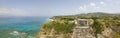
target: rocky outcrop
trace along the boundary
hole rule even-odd
[[[113,38],[112,35],[113,32],[111,28],[105,28],[104,31],[103,30],[101,34],[97,34],[98,38]]]
[[[72,38],[95,38],[95,37],[90,26],[91,25],[93,21],[89,19],[80,19],[75,21],[76,26],[73,30],[73,33]]]
[[[94,31],[92,27],[90,26],[93,22],[93,20],[89,19],[81,19],[74,21],[76,25],[72,31],[71,33],[63,34],[64,33],[56,34],[56,30],[52,29],[48,30],[42,29],[42,30],[39,34],[39,38],[96,38],[95,33],[92,31]],[[103,27],[104,31],[103,29],[102,32],[99,34],[97,34],[97,38],[113,38],[112,34],[113,32],[113,30],[111,28]]]

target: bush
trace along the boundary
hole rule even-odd
[[[63,33],[70,33],[75,25],[73,24],[75,23],[69,23],[65,22],[67,23],[63,22],[65,23],[55,22],[48,22],[50,23],[46,23],[42,28],[46,30],[50,30],[53,29],[58,33],[56,34]]]

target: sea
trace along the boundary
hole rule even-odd
[[[50,22],[49,17],[0,17],[0,38],[37,38],[38,33],[39,33],[41,28],[43,25],[44,24],[47,22]]]

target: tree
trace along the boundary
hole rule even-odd
[[[102,25],[98,20],[94,19],[93,18],[94,22],[92,26],[93,29],[96,37],[97,38],[97,34],[101,34],[102,30]]]

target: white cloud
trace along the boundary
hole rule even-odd
[[[101,7],[96,7],[93,9],[99,9]]]
[[[95,3],[91,2],[88,6],[89,9],[91,10],[95,10],[100,8],[99,4],[97,3]],[[99,2],[102,4],[104,4],[104,2]]]
[[[91,9],[91,11],[95,10],[93,11],[97,10],[101,9],[100,8],[99,4],[97,7],[97,3],[92,2],[88,4],[86,4],[84,5],[79,7],[79,11],[78,9],[77,12],[84,12],[88,11],[88,13]]]
[[[5,15],[3,14],[7,15],[18,16],[25,16],[30,15],[24,10],[13,8],[0,8],[0,15]]]
[[[82,6],[81,7],[80,5],[79,10],[85,11],[86,9],[86,5]]]
[[[105,4],[105,3],[101,1],[100,4]]]
[[[94,6],[92,7],[96,6],[96,4],[91,2],[90,5],[90,6]]]
[[[108,1],[113,1],[111,0],[105,0]]]

